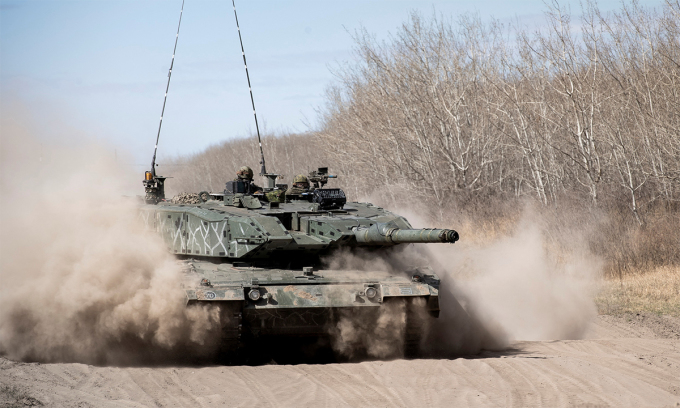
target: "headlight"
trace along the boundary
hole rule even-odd
[[[260,299],[261,295],[260,291],[257,289],[251,289],[249,293],[248,292],[248,296],[252,301],[256,301]]]
[[[366,287],[365,293],[366,297],[370,298],[374,298],[375,297],[377,293],[376,289],[372,287],[368,287],[367,289]]]

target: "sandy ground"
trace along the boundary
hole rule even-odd
[[[0,358],[0,406],[99,407],[282,407],[402,407],[496,406],[597,407],[680,407],[680,319],[647,315],[625,315],[621,316],[599,316],[586,339],[567,341],[517,342],[511,349],[451,360],[415,360],[379,361],[347,364],[240,367],[213,366],[207,367],[99,367],[80,364],[53,364],[21,363]]]

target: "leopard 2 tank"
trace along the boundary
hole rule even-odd
[[[195,204],[165,201],[164,178],[147,171],[144,182],[147,193],[141,211],[148,228],[155,230],[182,265],[187,305],[210,305],[219,307],[224,316],[223,341],[228,348],[262,338],[333,337],[340,317],[354,314],[377,319],[381,310],[389,305],[401,304],[405,314],[402,328],[397,329],[403,355],[416,356],[422,340],[424,320],[439,316],[439,278],[429,266],[405,267],[399,271],[328,269],[324,260],[338,253],[354,253],[358,251],[377,257],[394,247],[411,243],[455,243],[459,237],[456,231],[448,229],[414,229],[405,218],[369,203],[348,202],[342,189],[325,187],[331,176],[325,167],[309,174],[310,187],[300,194],[285,195],[287,185],[276,184],[277,174],[264,174],[268,186],[253,192],[248,179],[229,181],[221,193],[200,192]]]

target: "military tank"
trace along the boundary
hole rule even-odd
[[[407,356],[415,355],[421,343],[427,321],[439,317],[439,277],[427,266],[393,268],[389,271],[328,268],[325,259],[342,252],[378,257],[397,247],[412,243],[454,243],[459,239],[457,231],[446,229],[414,229],[405,218],[369,203],[348,202],[342,189],[325,187],[333,176],[325,166],[294,180],[295,185],[278,184],[279,174],[267,173],[253,94],[235,6],[232,0],[233,8],[250,95],[260,151],[261,176],[265,179],[265,188],[255,185],[251,168],[241,168],[236,180],[228,181],[223,192],[192,194],[189,200],[165,200],[165,177],[156,175],[156,159],[184,7],[183,2],[180,15],[150,171],[145,172],[145,195],[141,213],[148,228],[157,232],[182,266],[187,306],[215,307],[221,316],[223,349],[233,351],[265,339],[274,339],[274,344],[295,344],[305,337],[311,339],[343,335],[338,326],[342,319],[353,319],[375,329],[373,334],[385,337],[383,332],[390,330],[400,351]],[[385,312],[401,315],[402,319],[384,319]]]
[[[413,243],[455,243],[459,238],[458,232],[448,229],[414,229],[405,218],[369,203],[348,202],[342,189],[325,187],[329,180],[336,177],[320,167],[307,176],[307,184],[296,190],[277,182],[277,174],[265,174],[266,187],[258,187],[252,181],[252,174],[227,182],[224,191],[218,193],[200,192],[194,205],[165,200],[165,178],[146,172],[144,183],[146,194],[141,211],[147,227],[158,233],[182,265],[187,305],[210,305],[219,307],[223,317],[223,345],[232,349],[262,338],[332,337],[339,318],[348,314],[376,320],[382,308],[399,303],[405,312],[405,322],[398,330],[402,353],[407,357],[416,355],[421,344],[426,320],[439,317],[439,277],[429,266],[407,267],[397,271],[345,270],[325,269],[324,259],[343,251],[351,254],[360,251],[377,257],[395,247]]]

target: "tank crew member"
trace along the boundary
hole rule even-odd
[[[253,182],[253,172],[251,168],[247,166],[242,166],[237,173],[237,179],[234,181],[242,181],[246,182],[248,186],[247,190],[250,194],[263,191],[264,190]]]
[[[293,186],[288,189],[285,194],[288,195],[299,195],[305,192],[309,191],[309,182],[306,176],[300,174],[294,177]]]

